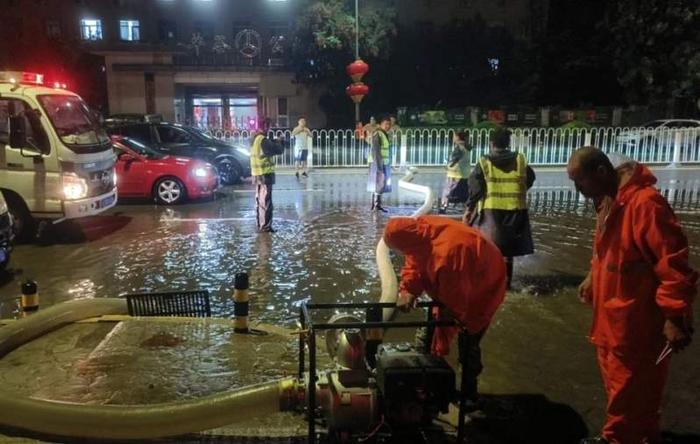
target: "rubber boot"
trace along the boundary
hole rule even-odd
[[[372,209],[383,212],[387,212],[389,211],[384,208],[383,208],[381,200],[382,200],[382,195],[377,193],[375,193],[375,199],[374,208]]]

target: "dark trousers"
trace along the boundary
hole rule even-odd
[[[260,184],[256,184],[256,191],[255,199],[256,205],[256,215],[257,227],[259,231],[268,230],[272,228],[273,209],[272,198],[272,185]]]
[[[478,377],[483,369],[480,342],[485,334],[486,328],[480,332],[473,334],[465,332],[460,332],[458,336],[459,356],[460,363],[462,364],[462,385],[461,390],[463,395],[468,399],[475,401],[477,397],[477,383]]]

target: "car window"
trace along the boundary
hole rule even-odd
[[[128,125],[122,128],[121,134],[125,136],[129,137],[135,140],[148,144],[151,142],[151,134],[149,125]]]
[[[670,128],[682,128],[695,127],[699,126],[695,122],[686,120],[681,120],[683,121],[676,121],[670,122],[666,125]]]
[[[185,131],[179,128],[174,127],[170,126],[158,126],[157,129],[158,133],[161,143],[190,143],[190,135]]]

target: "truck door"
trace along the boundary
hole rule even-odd
[[[29,104],[23,100],[15,98],[0,98],[0,185],[20,195],[23,199],[32,213],[48,213],[60,211],[60,179],[57,173],[57,160],[50,157],[51,151],[50,141],[41,122],[40,112],[33,110]],[[26,135],[26,146],[19,147],[11,146],[9,138],[12,119],[17,117],[23,121]]]

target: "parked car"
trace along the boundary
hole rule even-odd
[[[684,145],[689,145],[700,139],[700,120],[682,119],[661,119],[648,122],[639,127],[623,131],[617,138],[617,145],[623,152],[627,149],[633,149],[638,147],[645,148],[670,147],[674,142],[674,135],[670,130],[685,128],[689,129],[698,130],[690,137],[686,137],[683,141]]]
[[[120,197],[139,197],[152,198],[158,203],[172,205],[180,203],[187,199],[195,199],[209,197],[213,195],[218,186],[218,175],[215,167],[208,163],[198,159],[166,155],[152,149],[138,141],[126,137],[112,136],[112,142],[117,154],[117,161],[115,168],[117,177],[118,191]]]
[[[165,122],[136,122],[131,121],[124,123],[106,124],[108,134],[128,137],[165,154],[201,159],[214,165],[219,173],[220,182],[225,185],[239,183],[243,178],[250,177],[250,155],[249,150],[241,146],[234,146],[211,136],[199,129]]]
[[[13,228],[13,221],[9,211],[8,206],[4,198],[2,193],[0,193],[0,270],[3,270],[9,262],[12,249],[12,242],[14,237]]]

